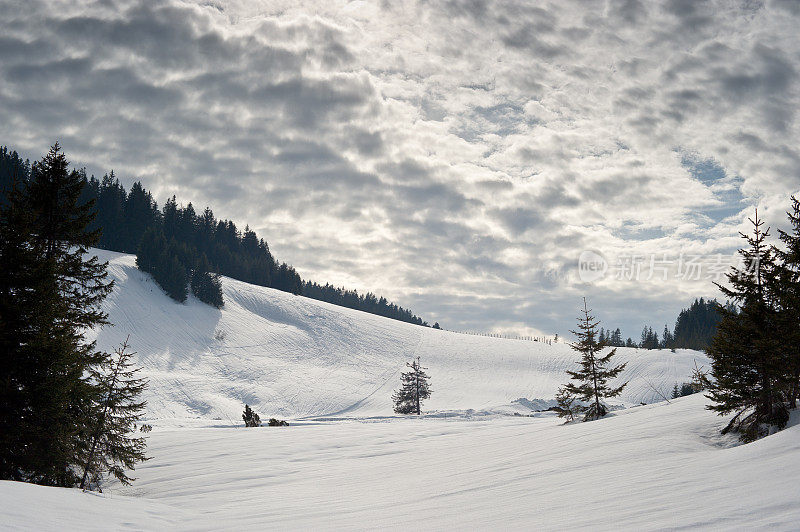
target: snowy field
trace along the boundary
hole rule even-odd
[[[134,256],[98,250],[102,259],[110,261],[109,271],[117,286],[104,305],[114,326],[103,329],[97,337],[99,347],[110,350],[130,334],[130,343],[151,384],[147,394],[149,419],[157,426],[215,425],[241,423],[242,404],[249,403],[263,418],[274,416],[282,418],[383,416],[392,414],[391,394],[399,385],[400,373],[411,358],[419,355],[430,376],[434,393],[424,409],[441,413],[525,413],[548,407],[565,377],[565,369],[573,369],[578,356],[564,343],[549,345],[537,342],[474,336],[421,327],[229,279],[223,278],[225,306],[219,311],[192,298],[183,305],[168,298],[148,275],[136,270]],[[625,375],[630,382],[620,400],[627,405],[659,401],[659,392],[669,396],[674,383],[688,381],[695,361],[700,365],[709,363],[703,354],[692,350],[654,351],[621,348],[615,361],[629,361]]]
[[[722,420],[703,409],[704,397],[697,395],[666,403],[630,408],[598,422],[561,426],[551,417],[437,418],[327,422],[278,428],[218,428],[157,430],[149,436],[152,459],[137,470],[138,479],[129,489],[113,485],[101,495],[0,481],[3,527],[38,530],[93,529],[209,530],[214,529],[411,529],[642,530],[695,528],[723,530],[795,530],[799,527],[800,425],[749,445],[730,447],[734,442],[717,434]]]
[[[800,528],[800,425],[744,447],[718,433],[725,420],[706,411],[701,394],[656,404],[678,382],[688,381],[694,363],[708,364],[702,353],[619,349],[618,361],[628,361],[629,384],[618,405],[626,407],[597,422],[564,426],[546,409],[577,357],[567,345],[471,336],[410,325],[223,278],[225,309],[217,310],[191,299],[184,305],[168,299],[150,279],[135,268],[133,256],[100,251],[118,285],[105,305],[115,326],[95,332],[100,346],[108,350],[128,336],[149,381],[147,419],[155,427],[148,437],[149,461],[138,467],[132,487],[110,484],[99,494],[0,481],[0,528],[38,530],[398,529],[415,529],[640,530],[681,528],[790,530]],[[390,398],[405,362],[418,354],[429,371],[434,392],[422,418],[393,416]],[[289,419],[290,427],[244,429],[240,417],[245,401],[262,415]]]

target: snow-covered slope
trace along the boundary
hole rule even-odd
[[[562,426],[552,412],[531,413],[531,409],[548,402],[577,356],[566,346],[463,335],[413,326],[224,278],[225,308],[219,311],[193,300],[181,305],[167,298],[149,277],[136,270],[133,257],[100,251],[118,285],[105,306],[116,326],[95,332],[101,347],[109,349],[128,336],[151,383],[147,398],[155,429],[147,436],[149,461],[138,465],[132,487],[109,483],[102,495],[0,481],[0,530],[127,529],[151,530],[378,529],[648,530],[682,528],[794,530],[800,523],[797,483],[800,473],[800,414],[794,413],[789,429],[744,447],[718,433],[726,420],[707,412],[702,394],[618,411],[600,421]],[[674,383],[687,380],[694,363],[708,363],[700,352],[620,350],[619,360],[627,360],[630,384],[621,400],[629,405],[659,400],[657,389],[667,394]],[[422,418],[391,416],[390,396],[405,361],[420,354],[431,375],[434,393]],[[294,417],[289,427],[233,428],[245,401],[263,415]],[[530,416],[502,415],[522,411]]]
[[[109,261],[109,271],[117,286],[104,305],[114,326],[96,332],[99,347],[110,350],[127,336],[151,385],[147,393],[149,417],[161,426],[193,418],[226,425],[239,421],[243,403],[248,403],[264,416],[296,417],[313,416],[378,416],[391,414],[391,393],[397,386],[405,362],[418,355],[428,368],[434,393],[424,409],[438,412],[476,410],[527,412],[553,398],[559,384],[565,381],[565,370],[574,366],[577,356],[565,343],[552,344],[466,335],[416,326],[229,279],[223,278],[225,306],[220,311],[191,298],[183,305],[170,300],[148,275],[136,270],[134,256],[96,250],[101,259]],[[657,391],[668,395],[674,383],[688,380],[695,361],[701,365],[707,363],[704,354],[683,349],[676,352],[619,349],[618,361],[629,361],[625,377],[631,381],[620,400],[630,405],[661,400]]]
[[[800,426],[795,426],[752,444],[727,448],[732,442],[717,435],[723,420],[704,409],[705,398],[698,394],[671,402],[631,408],[596,422],[562,426],[552,417],[495,417],[476,420],[434,418],[328,422],[277,428],[212,428],[153,431],[147,450],[154,458],[137,468],[138,479],[129,489],[112,486],[100,495],[0,481],[0,528],[47,530],[113,530],[127,528],[154,530],[326,530],[333,529],[476,530],[655,530],[696,528],[714,530],[796,530],[800,524],[797,480],[800,476]]]

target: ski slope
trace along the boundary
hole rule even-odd
[[[800,506],[797,502],[800,473],[800,433],[796,412],[790,428],[751,444],[732,447],[734,440],[718,435],[724,421],[704,409],[705,397],[694,395],[673,401],[618,411],[600,421],[563,426],[550,414],[540,417],[440,418],[327,421],[276,428],[183,428],[155,431],[149,436],[148,452],[154,458],[136,469],[137,481],[130,487],[109,486],[102,495],[0,481],[0,528],[31,530],[263,530],[267,529],[328,530],[361,529],[418,530],[652,530],[675,529],[743,530],[796,530],[800,524]]]
[[[559,385],[565,381],[565,369],[574,368],[577,355],[564,343],[553,344],[469,335],[420,327],[223,277],[224,309],[217,310],[192,298],[182,305],[167,297],[154,281],[135,267],[135,256],[96,250],[101,259],[109,261],[109,273],[116,287],[104,305],[114,326],[91,333],[100,348],[110,350],[127,337],[150,384],[145,396],[148,402],[147,417],[158,426],[210,424],[223,425],[239,424],[244,402],[249,404],[265,419],[271,416],[293,419],[312,417],[367,417],[392,415],[391,394],[398,387],[400,372],[411,358],[419,355],[431,378],[433,394],[423,407],[433,415],[529,412],[550,406]],[[688,381],[694,364],[708,364],[704,354],[692,351],[620,349],[617,360],[629,362],[624,377],[630,381],[619,401],[627,405],[656,402],[670,393],[674,383]]]

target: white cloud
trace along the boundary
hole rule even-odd
[[[35,157],[58,138],[74,162],[101,173],[113,167],[127,183],[139,178],[162,199],[172,194],[257,229],[280,258],[294,264],[304,276],[382,293],[451,328],[481,329],[519,327],[565,333],[582,293],[591,297],[600,317],[623,326],[632,337],[643,323],[670,320],[689,297],[715,294],[710,282],[623,283],[614,280],[583,287],[568,272],[583,249],[598,249],[610,256],[640,253],[729,253],[746,214],[735,207],[760,204],[770,222],[779,224],[788,194],[800,190],[800,147],[797,122],[800,12],[789,2],[746,3],[666,1],[658,4],[633,1],[528,3],[438,2],[159,2],[58,3],[38,0],[24,10],[3,6],[9,15],[0,42],[0,141]],[[680,154],[714,162],[726,176],[720,181],[700,180]]]

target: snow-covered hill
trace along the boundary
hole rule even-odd
[[[186,424],[193,418],[202,423],[224,425],[239,422],[243,403],[248,403],[264,416],[295,418],[314,416],[364,417],[392,414],[390,398],[406,361],[420,355],[431,376],[433,396],[423,407],[442,416],[449,412],[528,412],[546,406],[565,379],[565,370],[574,366],[577,356],[565,343],[554,344],[466,335],[420,327],[223,277],[225,306],[220,311],[191,298],[183,305],[168,298],[149,276],[136,269],[134,256],[98,250],[101,259],[109,261],[109,271],[117,286],[104,305],[114,326],[96,332],[99,347],[110,350],[128,336],[151,387],[147,390],[148,415],[157,425]],[[688,380],[695,361],[700,365],[708,363],[703,353],[689,351],[619,349],[618,361],[629,361],[625,376],[630,382],[620,400],[630,405],[661,400],[659,392],[669,395],[674,383]]]

